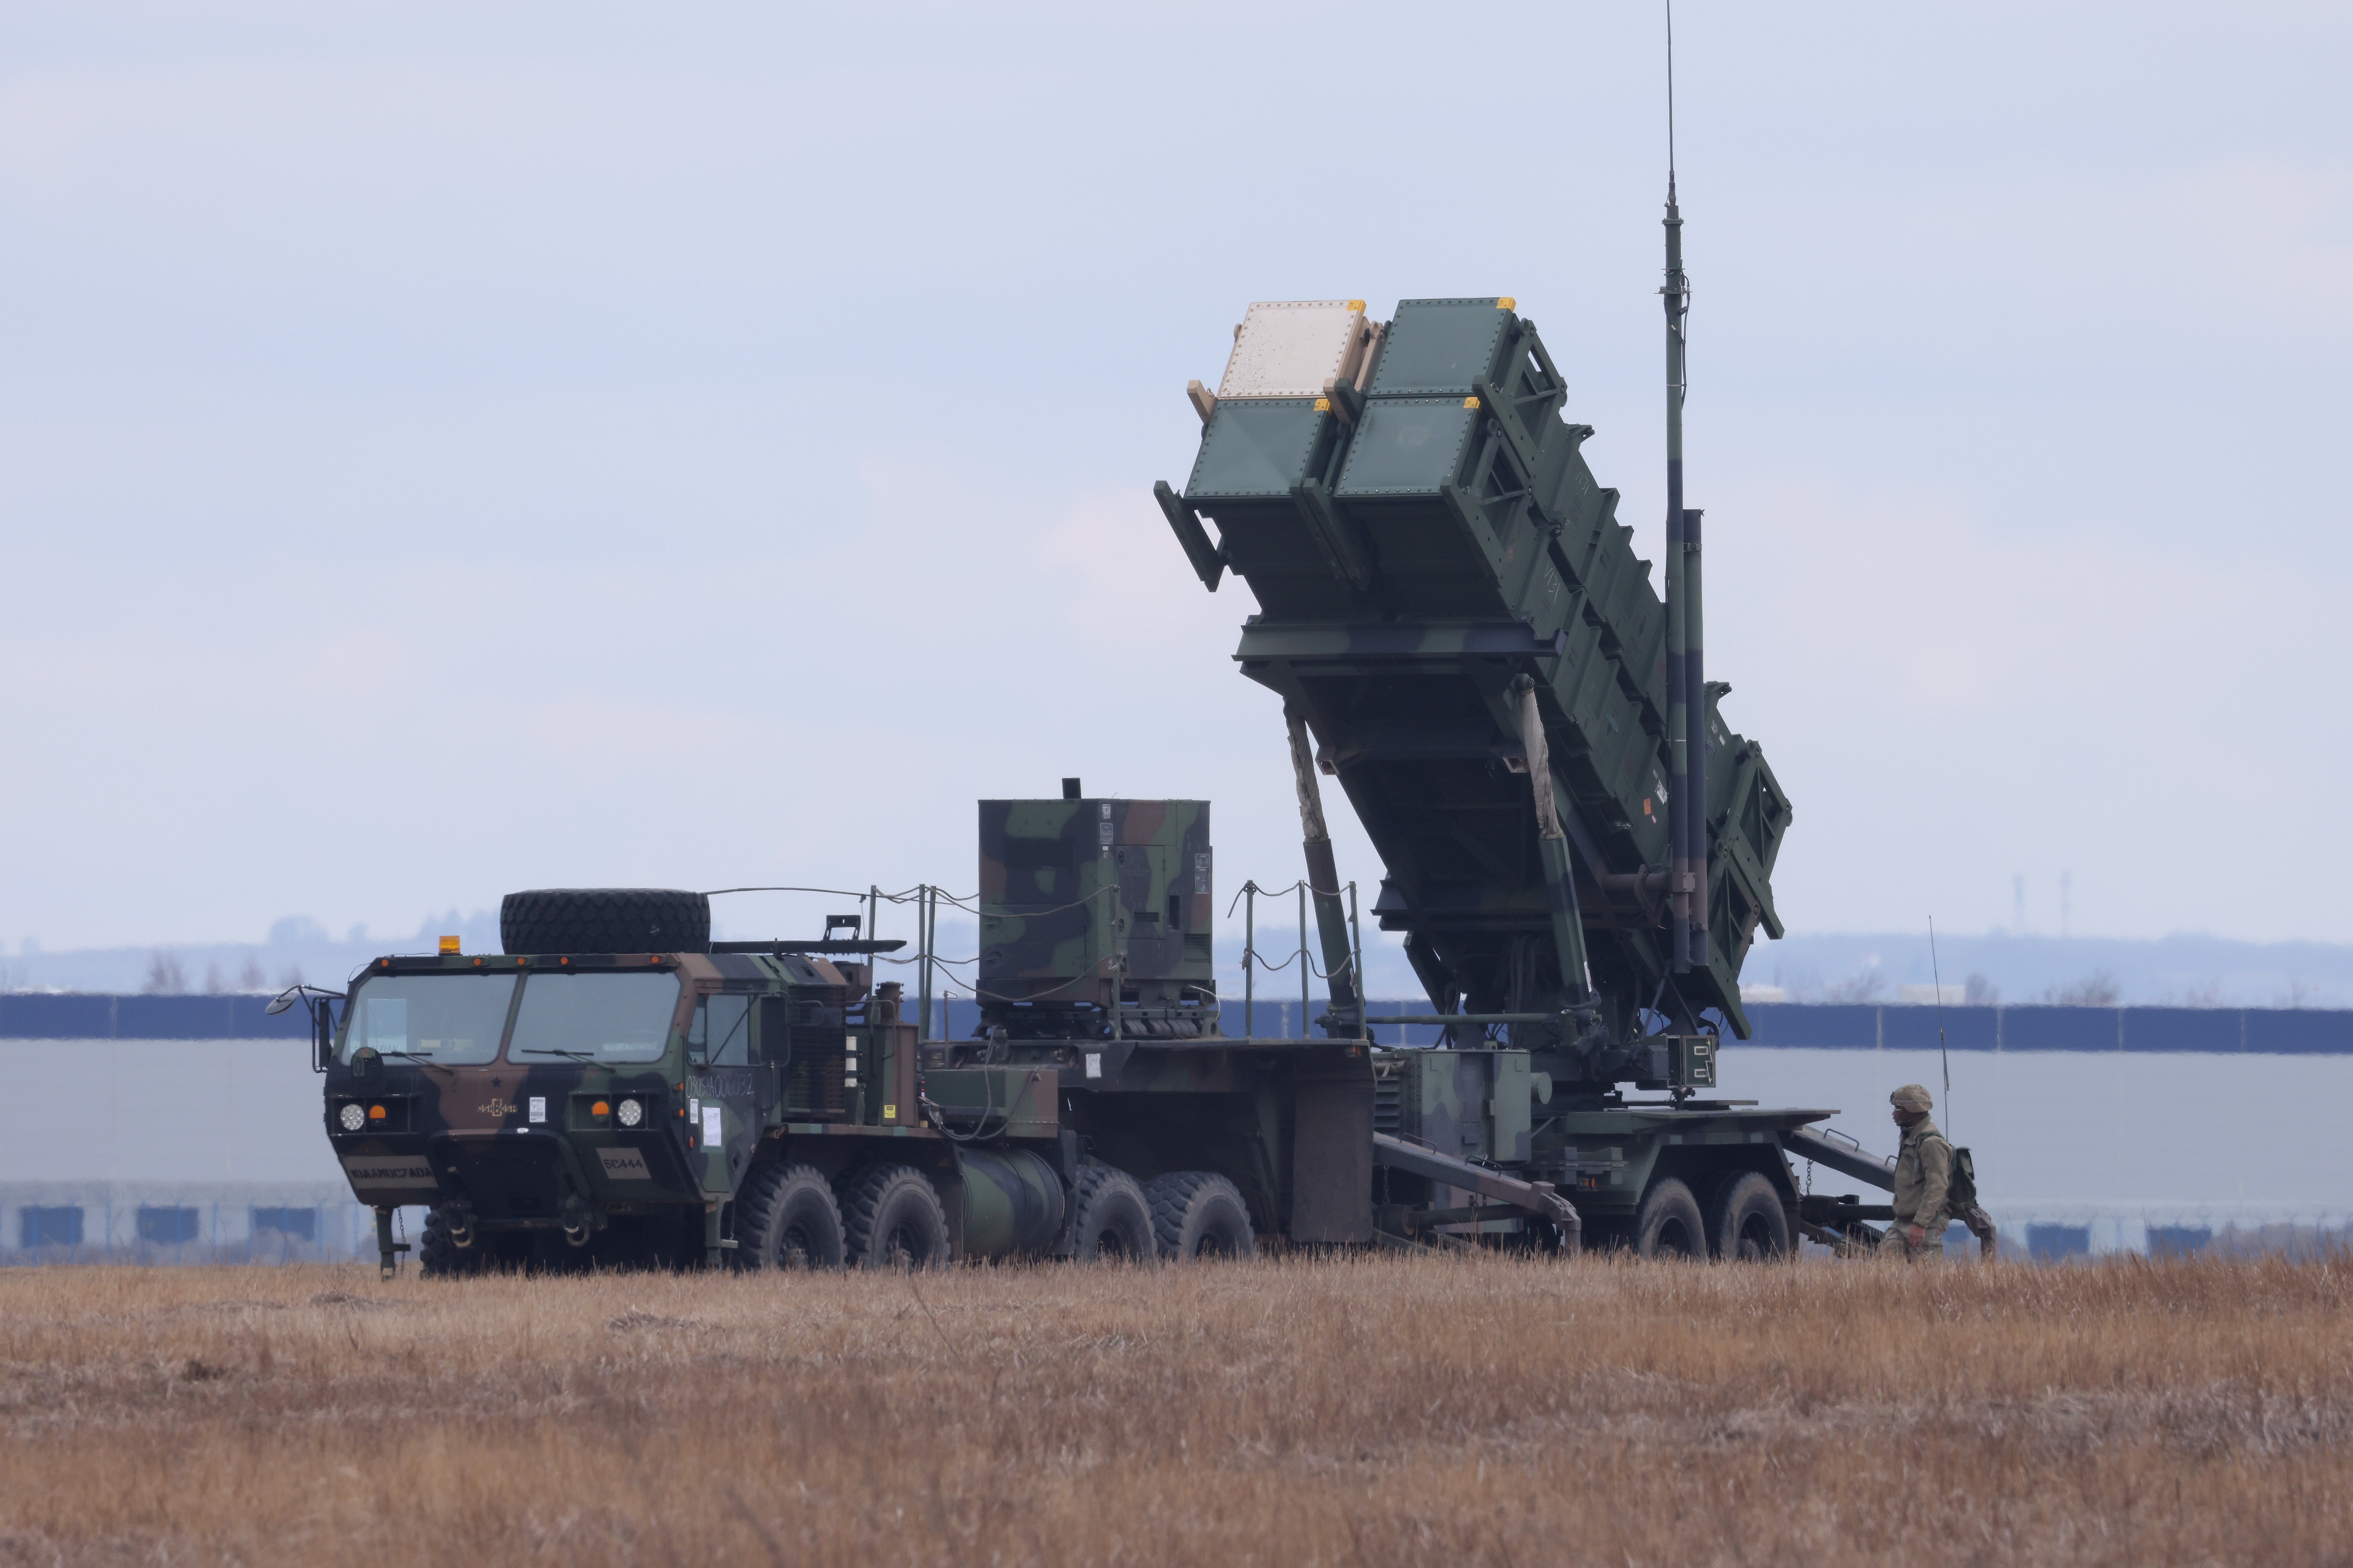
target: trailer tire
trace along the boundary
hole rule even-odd
[[[1254,1258],[1255,1238],[1247,1206],[1234,1183],[1222,1175],[1204,1171],[1163,1173],[1145,1187],[1160,1256],[1176,1262],[1201,1258]]]
[[[1091,1163],[1079,1171],[1071,1203],[1071,1257],[1079,1261],[1106,1260],[1146,1264],[1157,1258],[1160,1245],[1155,1231],[1152,1208],[1142,1186],[1129,1173],[1109,1166]]]
[[[831,1269],[842,1268],[846,1251],[844,1217],[832,1188],[822,1174],[808,1165],[769,1163],[755,1168],[745,1183],[738,1205],[738,1247],[734,1255],[738,1267],[745,1271]]]
[[[835,1191],[843,1222],[846,1259],[851,1267],[874,1269],[923,1269],[944,1266],[951,1259],[945,1213],[936,1190],[921,1171],[905,1164],[879,1164],[853,1170],[841,1178]]]
[[[437,1206],[427,1214],[418,1248],[419,1272],[426,1278],[460,1278],[483,1272],[488,1256],[478,1230],[470,1246],[460,1247],[454,1238],[457,1229],[448,1205]]]
[[[508,954],[708,952],[710,948],[710,907],[707,894],[672,889],[554,889],[511,892],[503,898],[501,914],[501,944]]]
[[[1783,1258],[1790,1250],[1788,1221],[1779,1192],[1767,1177],[1752,1170],[1727,1180],[1716,1194],[1710,1213],[1709,1236],[1711,1255],[1724,1261],[1759,1262]]]
[[[1699,1205],[1688,1186],[1679,1178],[1664,1177],[1652,1184],[1635,1215],[1633,1246],[1638,1257],[1700,1260],[1707,1257],[1707,1238]]]

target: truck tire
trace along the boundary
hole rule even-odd
[[[424,1278],[458,1278],[481,1273],[486,1262],[486,1255],[479,1234],[469,1247],[459,1248],[453,1237],[454,1227],[451,1211],[445,1205],[433,1208],[427,1215],[418,1249],[420,1271]]]
[[[1128,1173],[1096,1163],[1081,1168],[1074,1186],[1071,1206],[1071,1257],[1079,1261],[1108,1260],[1149,1264],[1160,1252],[1151,1206],[1141,1185]]]
[[[1231,1180],[1212,1172],[1179,1172],[1160,1175],[1144,1188],[1160,1256],[1173,1261],[1190,1261],[1200,1258],[1255,1258],[1255,1238],[1246,1204]]]
[[[1788,1225],[1778,1191],[1766,1175],[1749,1171],[1725,1182],[1712,1204],[1708,1230],[1711,1255],[1725,1261],[1756,1262],[1781,1258],[1789,1252]]]
[[[738,1200],[737,1266],[745,1271],[840,1268],[845,1258],[844,1219],[832,1188],[819,1173],[807,1165],[768,1163],[756,1167],[746,1180]]]
[[[854,1268],[904,1269],[943,1267],[951,1259],[944,1210],[932,1183],[916,1168],[900,1163],[862,1167],[846,1174],[835,1191],[844,1227],[844,1254],[849,1264]]]
[[[501,915],[501,946],[508,954],[708,952],[710,947],[710,910],[706,894],[671,889],[561,889],[516,891],[504,896]]]
[[[1707,1241],[1700,1207],[1689,1187],[1680,1179],[1666,1176],[1653,1183],[1636,1213],[1632,1247],[1639,1257],[1700,1260],[1707,1257]]]

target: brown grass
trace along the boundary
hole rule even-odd
[[[1767,1268],[1374,1258],[1174,1269],[971,1268],[921,1278],[635,1277],[378,1283],[368,1268],[72,1268],[0,1271],[0,1562],[514,1563],[551,1551],[574,1563],[1413,1564],[2344,1562],[2353,1551],[2353,1276],[2341,1262],[2185,1261],[2035,1269],[1821,1264]]]

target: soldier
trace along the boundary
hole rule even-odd
[[[1893,1206],[1895,1216],[1881,1243],[1881,1255],[1911,1258],[1941,1256],[1944,1233],[1953,1215],[1948,1203],[1954,1162],[1953,1147],[1929,1119],[1932,1101],[1928,1089],[1918,1084],[1905,1084],[1892,1093],[1893,1120],[1905,1131],[1894,1173]]]

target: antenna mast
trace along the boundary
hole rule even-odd
[[[1700,512],[1683,506],[1683,407],[1687,391],[1685,325],[1692,289],[1683,268],[1675,163],[1672,3],[1666,0],[1669,180],[1664,220],[1665,280],[1662,291],[1666,321],[1667,495],[1665,584],[1666,589],[1670,837],[1673,971],[1710,964],[1708,872],[1709,837],[1706,817],[1706,695],[1704,677],[1700,553]]]

